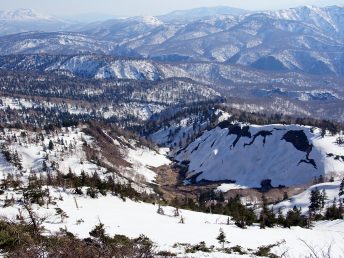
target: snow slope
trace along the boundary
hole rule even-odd
[[[285,213],[290,209],[291,209],[295,206],[302,209],[302,214],[307,214],[308,210],[311,191],[317,189],[321,192],[325,190],[327,196],[327,200],[325,202],[325,208],[333,204],[333,200],[335,199],[337,200],[336,205],[338,205],[339,193],[339,188],[341,181],[336,181],[338,182],[328,182],[314,185],[309,188],[303,192],[273,206],[274,210],[279,211],[277,210],[281,208],[284,213]]]
[[[41,136],[37,133],[27,131],[25,136],[21,136],[22,130],[13,130],[5,129],[3,133],[0,133],[0,146],[7,146],[12,153],[17,152],[19,156],[26,178],[31,173],[41,173],[44,161],[48,167],[53,165],[58,168],[62,174],[67,174],[70,170],[77,175],[80,175],[82,171],[89,175],[93,175],[94,171],[98,173],[99,177],[103,179],[107,176],[108,170],[87,157],[84,147],[85,142],[94,149],[99,150],[102,146],[91,136],[84,133],[81,128],[63,128],[62,131],[56,134],[44,135],[44,140],[38,141]],[[165,149],[156,150],[140,145],[134,140],[125,138],[119,135],[116,139],[111,138],[104,130],[104,134],[113,141],[111,148],[118,150],[118,159],[122,159],[128,162],[127,166],[115,164],[121,176],[130,178],[140,184],[154,183],[156,175],[154,168],[170,163],[166,156]],[[3,154],[0,153],[0,177],[5,179],[8,174],[14,175],[21,172],[12,164],[6,161]],[[8,137],[15,135],[16,141],[9,141]],[[50,140],[53,144],[53,149],[48,148]],[[105,157],[103,157],[103,162],[108,163]]]
[[[50,188],[50,192],[56,201],[56,205],[50,205],[50,208],[33,206],[38,214],[47,215],[48,219],[44,225],[49,232],[57,232],[60,228],[64,228],[82,238],[89,237],[88,232],[100,221],[105,225],[106,231],[109,235],[122,234],[132,237],[136,237],[143,233],[152,239],[158,246],[158,250],[168,250],[179,253],[179,257],[244,257],[237,254],[228,255],[224,254],[199,253],[186,255],[178,248],[173,248],[174,243],[187,243],[194,244],[204,241],[209,245],[219,246],[216,239],[221,227],[224,231],[229,242],[228,247],[239,245],[246,249],[255,249],[263,245],[273,244],[285,240],[284,244],[271,250],[278,255],[286,252],[285,257],[305,257],[310,254],[310,250],[301,241],[302,239],[317,250],[328,247],[332,243],[331,257],[336,258],[343,257],[344,221],[323,222],[315,226],[312,230],[296,227],[289,229],[278,228],[266,229],[259,229],[258,224],[243,230],[237,227],[232,223],[226,226],[227,216],[205,214],[183,210],[179,211],[185,220],[185,224],[179,224],[180,217],[174,217],[174,207],[163,207],[166,215],[158,215],[156,205],[134,202],[130,200],[125,201],[110,195],[96,199],[82,196],[78,197],[62,190]],[[13,218],[18,211],[16,206],[1,209],[1,215]],[[69,217],[62,222],[59,216],[55,214],[55,207],[59,207],[66,212]],[[2,203],[4,196],[0,196]],[[74,197],[76,198],[77,208]]]
[[[340,158],[344,153],[344,148],[335,143],[337,136],[327,136],[321,138],[319,129],[313,130],[309,127],[294,125],[268,125],[264,126],[237,124],[230,124],[225,121],[215,128],[206,132],[188,146],[177,153],[176,159],[185,164],[189,163],[187,177],[190,178],[195,177],[196,181],[207,180],[214,181],[231,180],[242,186],[259,187],[262,180],[271,179],[273,186],[285,185],[289,186],[310,183],[316,177],[322,176],[328,178],[333,177],[338,179],[344,176],[344,161]]]

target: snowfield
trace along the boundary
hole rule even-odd
[[[216,239],[220,228],[223,229],[229,242],[225,245],[229,247],[239,245],[247,249],[256,249],[260,246],[283,242],[280,246],[273,248],[272,252],[285,257],[306,257],[310,255],[310,251],[303,241],[318,251],[326,249],[331,246],[331,257],[336,258],[344,257],[344,220],[317,223],[313,229],[304,229],[297,227],[289,229],[280,228],[260,229],[258,225],[252,226],[247,229],[241,229],[233,224],[227,225],[227,216],[207,214],[183,210],[179,211],[186,224],[180,224],[180,217],[174,217],[174,207],[163,207],[165,214],[160,216],[157,212],[158,206],[129,200],[124,201],[116,197],[110,195],[96,199],[88,197],[78,197],[62,190],[50,188],[51,195],[56,197],[57,204],[48,208],[44,207],[34,206],[36,211],[40,214],[49,217],[44,225],[49,233],[57,232],[60,228],[64,228],[82,238],[89,237],[89,231],[100,221],[104,224],[109,235],[122,234],[131,237],[136,237],[143,233],[152,239],[158,246],[158,250],[168,250],[179,253],[179,257],[244,257],[239,255],[227,255],[223,253],[199,253],[186,255],[178,248],[172,246],[176,243],[185,243],[196,244],[204,240],[207,245],[213,245],[220,247]],[[18,213],[17,206],[1,209],[1,215],[12,218]],[[62,223],[59,216],[55,215],[55,206],[63,209],[69,217]]]

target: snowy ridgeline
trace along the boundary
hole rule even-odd
[[[278,85],[284,89],[286,95],[291,90],[290,86],[302,87],[306,91],[302,97],[302,92],[291,91],[289,94],[293,94],[300,99],[311,98],[318,94],[308,88],[310,87],[318,88],[323,91],[331,93],[330,88],[340,88],[341,84],[335,79],[331,77],[327,77],[328,82],[320,81],[315,78],[297,73],[271,73],[246,67],[236,66],[226,63],[197,62],[187,63],[162,63],[147,59],[129,59],[95,55],[40,55],[39,53],[34,55],[24,55],[0,56],[0,66],[3,70],[16,71],[28,71],[51,72],[72,77],[76,77],[100,79],[123,79],[157,81],[170,78],[188,78],[200,83],[204,83],[208,85],[216,85],[220,84],[225,86],[234,85],[242,86],[242,84],[255,86],[259,84],[266,84],[266,88],[269,89],[271,84]],[[331,94],[336,98],[335,94]]]
[[[82,238],[89,237],[89,233],[100,220],[105,226],[106,232],[110,235],[121,234],[131,237],[136,237],[143,233],[153,240],[157,246],[158,250],[167,250],[177,253],[179,257],[251,257],[249,254],[259,247],[281,242],[281,245],[272,248],[273,253],[279,255],[285,254],[285,257],[305,257],[312,253],[305,243],[314,248],[319,255],[331,245],[331,257],[338,258],[343,254],[344,220],[316,222],[312,229],[305,229],[294,226],[290,229],[278,227],[274,228],[260,229],[258,224],[244,229],[239,228],[231,221],[227,226],[227,216],[207,214],[183,210],[179,210],[179,216],[175,216],[175,207],[163,207],[164,215],[157,214],[158,205],[135,202],[129,199],[125,201],[113,195],[101,196],[97,199],[73,194],[68,190],[49,187],[51,202],[48,206],[33,205],[34,212],[45,218],[44,226],[48,234],[58,232],[60,228],[64,228]],[[227,237],[226,247],[241,246],[248,256],[239,256],[239,254],[211,253],[205,253],[185,254],[181,245],[174,245],[178,243],[196,244],[204,240],[207,245],[214,245],[220,247],[216,239],[221,227]],[[1,209],[1,215],[13,220],[19,212],[24,218],[28,216],[22,206],[15,204]],[[11,198],[18,198],[22,196],[14,191],[9,190],[0,197],[1,206]],[[57,213],[56,207],[63,210],[65,214]],[[182,216],[184,223],[180,223]]]
[[[113,118],[124,119],[128,118],[128,114],[136,118],[144,121],[149,119],[153,114],[163,111],[166,107],[165,105],[145,103],[134,102],[128,103],[123,102],[123,103],[105,105],[101,106],[96,110],[88,105],[68,103],[57,103],[45,101],[38,101],[22,98],[0,97],[0,109],[4,110],[8,109],[15,110],[31,109],[48,108],[55,108],[59,110],[59,112],[66,112],[72,115],[88,115],[94,111],[97,116],[105,119],[109,119]]]
[[[2,151],[0,154],[0,175],[1,179],[5,179],[10,173],[14,176],[18,176],[25,181],[30,175],[42,173],[44,177],[48,171],[54,172],[58,171],[65,175],[71,172],[78,176],[83,172],[87,175],[91,176],[96,172],[101,179],[105,179],[109,174],[108,169],[100,165],[94,160],[87,156],[84,146],[86,145],[101,153],[99,143],[92,137],[84,133],[81,128],[64,128],[59,132],[42,133],[11,129],[5,129],[0,134],[0,143]],[[139,144],[135,140],[127,139],[120,135],[116,138],[112,138],[103,130],[104,136],[110,140],[110,147],[118,151],[119,164],[113,164],[105,157],[100,156],[103,163],[111,166],[115,165],[118,170],[118,183],[128,183],[127,177],[132,180],[137,191],[146,191],[146,184],[155,182],[156,173],[151,169],[171,162],[165,156],[165,150],[159,150],[159,152]],[[8,157],[6,159],[6,153],[8,153]]]
[[[315,178],[321,177],[329,179],[341,180],[344,175],[344,146],[340,143],[341,135],[329,135],[321,136],[321,130],[305,126],[291,125],[268,125],[264,126],[237,124],[231,124],[224,121],[215,128],[205,132],[188,146],[177,153],[176,160],[188,166],[187,178],[194,180],[219,181],[225,180],[233,181],[237,184],[245,187],[260,187],[262,180],[271,180],[272,186],[290,186],[308,184]]]

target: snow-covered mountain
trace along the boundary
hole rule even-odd
[[[56,18],[38,13],[33,10],[29,9],[22,9],[24,8],[15,10],[0,11],[0,20],[5,21],[3,20],[12,21],[23,21],[44,20],[57,20],[57,18]]]
[[[339,7],[330,7],[326,9],[304,7],[286,11],[266,12],[237,17],[226,16],[212,17],[189,23],[185,27],[181,28],[169,39],[158,45],[143,45],[136,50],[144,55],[163,60],[200,60],[209,60],[249,66],[260,69],[278,71],[300,71],[313,74],[342,74],[343,60],[343,19],[338,17],[343,17],[344,9]]]
[[[250,12],[242,9],[241,9],[224,6],[220,6],[216,7],[206,7],[198,8],[187,10],[178,10],[159,17],[160,18],[165,21],[190,21],[200,19],[206,17],[218,15],[227,15],[238,16],[243,15],[248,13]]]
[[[329,89],[341,89],[341,85],[340,80],[332,77],[323,77],[320,81],[318,77],[308,76],[298,73],[272,73],[224,63],[201,62],[185,63],[168,63],[140,58],[129,58],[130,54],[135,55],[127,49],[118,46],[108,45],[106,50],[102,45],[97,45],[94,38],[85,37],[79,34],[70,34],[60,33],[58,34],[52,34],[49,40],[50,44],[45,44],[45,39],[40,39],[39,34],[33,34],[26,44],[30,44],[32,48],[29,52],[46,53],[52,51],[56,51],[56,55],[44,54],[22,54],[20,40],[18,43],[14,43],[17,36],[13,36],[12,45],[8,45],[10,41],[0,41],[0,53],[5,55],[0,57],[0,68],[4,70],[19,71],[34,71],[38,72],[51,71],[67,71],[76,76],[103,79],[140,79],[157,80],[171,78],[188,78],[198,82],[210,85],[222,85],[229,89],[229,86],[239,85],[242,91],[237,91],[237,94],[243,96],[243,90],[259,85],[258,89],[253,90],[254,96],[267,96],[273,94],[287,95],[298,96],[304,92],[299,89],[307,89],[308,94],[311,88],[322,88],[324,92],[329,92]],[[110,49],[122,57],[105,56],[101,54],[96,55],[92,54],[68,55],[75,47],[82,53],[88,53],[92,47],[98,47],[99,54]],[[18,55],[7,55],[11,50],[17,48]],[[271,85],[279,85],[279,88],[274,90]],[[333,91],[332,97],[340,99]],[[73,45],[73,42],[78,39],[78,45]],[[266,88],[261,86],[266,84]],[[242,86],[252,86],[243,88]]]
[[[24,33],[16,34],[0,37],[0,48],[1,55],[7,55],[15,53],[20,54],[30,54],[34,53],[38,54],[59,54],[63,55],[80,54],[90,53],[103,55],[108,54],[116,56],[135,56],[136,53],[125,47],[120,47],[116,43],[104,40],[100,40],[94,37],[78,33],[68,32],[26,32]]]
[[[12,10],[0,11],[0,35],[12,34],[17,33],[32,31],[59,31],[68,29],[72,25],[70,22],[51,16],[38,13],[36,11],[29,9],[18,9],[16,10]]]
[[[239,185],[249,187],[259,187],[263,180],[271,180],[272,186],[284,185],[289,186],[307,184],[320,176],[327,178],[333,177],[339,179],[344,176],[344,148],[335,142],[339,135],[321,137],[320,129],[294,125],[268,125],[264,126],[239,124],[233,124],[225,120],[215,128],[205,132],[193,142],[183,149],[176,153],[176,159],[188,167],[187,179],[197,181],[232,181]]]
[[[114,55],[114,51],[107,45],[115,45],[142,56],[166,62],[181,62],[200,61],[223,62],[248,66],[258,69],[272,71],[296,71],[320,75],[326,74],[343,75],[344,30],[344,8],[336,6],[321,8],[308,6],[285,10],[257,12],[238,15],[229,15],[224,7],[224,13],[217,14],[218,9],[204,9],[183,12],[176,12],[175,15],[184,15],[192,17],[192,13],[210,13],[199,19],[183,20],[163,19],[170,16],[149,17],[135,17],[123,19],[116,19],[84,25],[66,27],[65,30],[75,31],[87,38],[92,38],[96,47],[86,50],[97,54],[101,45],[103,53]],[[15,40],[17,48],[10,48],[4,53],[33,53],[32,44],[27,44],[27,40],[32,41],[32,34],[26,34],[26,38],[22,36]],[[46,42],[42,42],[46,49],[47,53],[55,53],[61,46],[50,47],[49,34],[45,34]],[[41,17],[26,10],[22,17]],[[6,23],[3,27],[2,35],[12,28]],[[13,38],[2,37],[0,41],[7,42]],[[75,53],[81,53],[77,48],[69,50]],[[39,30],[45,31],[44,26],[40,26]],[[33,21],[42,21],[38,19],[32,18]],[[51,18],[44,21],[52,22]],[[28,31],[24,28],[18,31]],[[13,14],[14,17],[20,16]]]
[[[266,12],[277,19],[281,19],[293,21],[298,21],[313,25],[314,27],[325,31],[334,35],[338,33],[343,38],[343,27],[339,25],[341,25],[344,20],[341,14],[343,11],[343,7],[335,6],[326,7],[322,8],[314,6],[302,6],[304,7],[294,8],[289,9],[270,12]]]

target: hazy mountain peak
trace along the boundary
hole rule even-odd
[[[55,19],[54,17],[45,15],[38,13],[31,9],[27,9],[21,8],[20,9],[12,10],[0,11],[0,19],[3,20],[23,21],[38,20],[51,20]]]
[[[136,16],[138,17],[125,18],[122,20],[127,21],[133,21],[141,23],[146,25],[153,26],[153,27],[162,25],[164,23],[161,20],[154,16]]]
[[[250,12],[242,9],[241,9],[225,6],[217,6],[215,7],[204,7],[192,9],[184,10],[180,10],[174,11],[165,15],[161,16],[162,19],[167,20],[191,20],[198,19],[204,17],[206,17],[218,15],[227,15],[238,16],[243,15],[248,13]]]
[[[157,18],[153,16],[144,16],[140,18],[142,19],[141,20],[145,23],[151,25],[157,25],[157,26],[162,24],[162,22]]]

